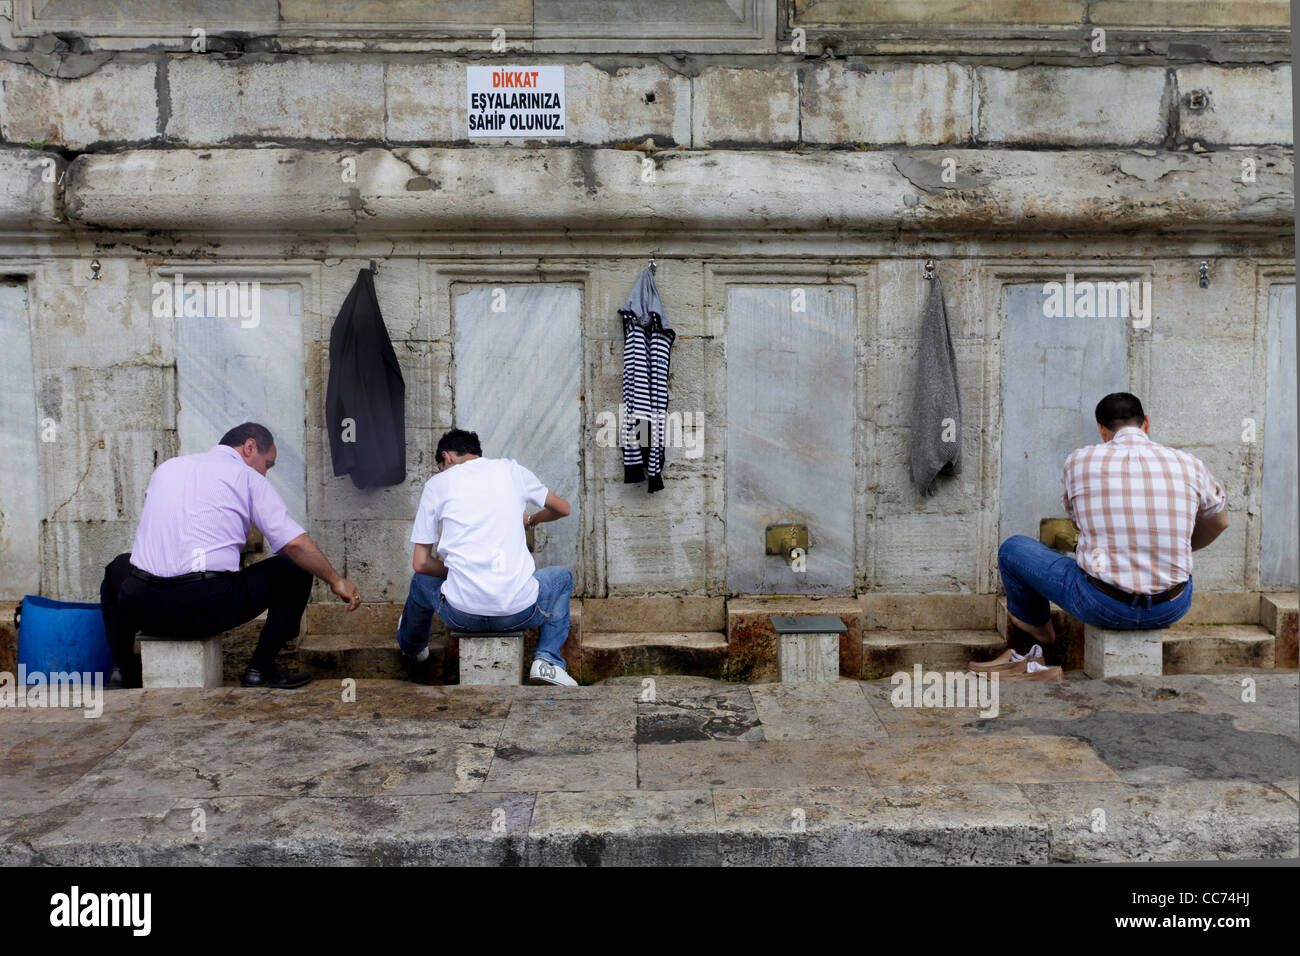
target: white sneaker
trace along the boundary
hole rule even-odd
[[[563,686],[578,686],[577,682],[570,676],[564,668],[543,659],[534,658],[530,671],[530,679],[539,680],[551,684]]]
[[[408,661],[416,663],[422,663],[428,659],[430,654],[429,647],[426,645],[418,654],[412,655],[403,650],[399,642],[398,648],[402,658]],[[399,633],[404,617],[404,613],[399,618],[398,627]]]

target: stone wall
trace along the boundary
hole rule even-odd
[[[666,63],[655,57],[633,54],[614,61],[564,56],[511,56],[509,65],[566,64],[567,139],[563,145],[630,146],[651,142],[655,148],[949,146],[1085,147],[1090,146],[1185,147],[1292,144],[1290,63],[1210,64],[993,65],[865,59],[827,60],[772,56],[733,59],[724,64],[700,55]],[[6,144],[40,142],[69,151],[98,151],[139,145],[206,148],[265,144],[469,145],[464,66],[494,62],[483,57],[447,56],[434,59],[407,54],[247,54],[242,56],[122,53],[82,77],[64,79],[49,75],[27,55],[8,53],[0,61],[0,131]],[[509,137],[472,143],[478,149],[522,144]]]
[[[415,53],[404,27],[369,21],[321,27],[306,4],[287,5],[248,36],[213,30],[211,53],[189,53],[186,5],[160,4],[148,32],[85,12],[79,39],[41,32],[39,4],[0,4],[0,191],[0,275],[23,287],[32,360],[5,390],[29,395],[43,436],[33,452],[39,487],[39,569],[18,571],[0,549],[0,599],[31,590],[66,599],[94,599],[103,564],[129,544],[151,468],[181,448],[176,320],[153,315],[154,285],[182,273],[188,281],[256,281],[300,295],[307,527],[369,601],[401,601],[409,574],[408,529],[438,434],[468,410],[504,409],[500,395],[457,385],[492,338],[473,333],[467,303],[494,290],[554,309],[581,334],[537,350],[535,381],[577,356],[576,424],[514,425],[508,455],[525,459],[573,441],[579,460],[560,491],[576,502],[572,541],[541,537],[542,554],[572,562],[582,595],[727,594],[731,556],[763,543],[728,539],[728,512],[760,473],[796,494],[809,461],[844,483],[851,513],[816,517],[810,560],[832,548],[853,592],[994,592],[1007,447],[1048,458],[1044,443],[1004,434],[1004,404],[1029,344],[1008,338],[1007,289],[1076,278],[1151,283],[1151,321],[1123,324],[1127,385],[1147,403],[1154,438],[1200,455],[1227,489],[1233,522],[1223,539],[1196,559],[1199,588],[1259,590],[1269,491],[1264,462],[1267,411],[1295,364],[1270,362],[1271,300],[1294,281],[1291,84],[1285,8],[1273,3],[1221,4],[977,4],[978,13],[940,23],[911,4],[751,2],[729,22],[709,3],[684,38],[652,25],[623,43],[560,21],[553,5],[499,3],[512,52],[492,54],[470,24],[446,22],[445,51]],[[407,482],[363,492],[332,474],[323,416],[330,325],[358,270],[376,259],[378,295],[407,383]],[[808,414],[809,440],[727,457],[746,410],[728,402],[746,374],[727,360],[755,345],[733,333],[762,298],[735,294],[756,287],[780,298],[799,290],[842,297],[832,335],[784,342],[800,370],[799,402],[830,381],[850,380],[849,416]],[[662,494],[623,484],[620,451],[601,440],[602,413],[617,412],[622,364],[618,309],[650,255],[675,329],[670,410],[691,414],[704,439],[698,453],[671,447]],[[925,259],[934,258],[945,286],[962,389],[964,473],[924,499],[908,485],[906,455]],[[465,65],[565,63],[569,135],[565,141],[469,140],[465,120]],[[1087,427],[1095,400],[1065,362],[1060,387]],[[1084,39],[1099,22],[1113,24],[1111,53],[1091,55]],[[823,461],[816,450],[844,446],[851,458]],[[798,28],[811,45],[804,55],[790,52]]]

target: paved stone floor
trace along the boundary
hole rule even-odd
[[[653,699],[640,677],[585,687],[428,687],[396,681],[357,681],[353,702],[336,681],[287,692],[241,689],[106,692],[103,714],[92,720],[71,709],[0,709],[0,861],[10,864],[751,864],[1025,863],[1295,857],[1298,852],[1300,734],[1296,673],[1258,673],[1000,684],[998,717],[980,718],[974,709],[894,708],[889,681],[735,685],[682,677],[655,677]],[[1243,700],[1246,679],[1254,683],[1254,701]]]

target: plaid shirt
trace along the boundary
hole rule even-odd
[[[1154,443],[1140,427],[1128,426],[1119,429],[1111,441],[1078,449],[1067,457],[1063,476],[1065,509],[1080,531],[1075,560],[1085,572],[1120,589],[1137,594],[1156,594],[1190,578],[1192,567],[1191,536],[1196,519],[1217,514],[1227,505],[1224,491],[1199,459],[1186,453]]]

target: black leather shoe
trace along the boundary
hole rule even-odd
[[[308,673],[300,671],[291,671],[275,664],[271,670],[265,671],[249,666],[241,677],[241,685],[245,687],[256,687],[276,689],[289,689],[301,687],[310,682],[312,678]]]
[[[113,667],[104,688],[111,690],[122,689],[141,689],[143,685],[142,674],[138,663],[135,667],[128,666],[125,672],[117,666]]]

